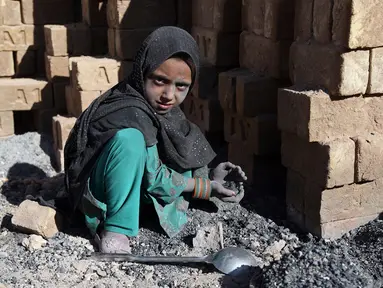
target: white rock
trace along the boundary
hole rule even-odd
[[[26,248],[31,251],[36,250],[38,250],[42,248],[42,246],[46,245],[47,242],[42,236],[33,234],[28,237],[23,239],[22,244],[22,246]]]

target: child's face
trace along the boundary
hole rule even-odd
[[[190,67],[182,60],[178,58],[170,58],[164,62],[154,71],[145,78],[145,89],[147,100],[157,113],[161,114],[165,114],[170,111],[174,107],[180,105],[184,100],[188,93],[192,82],[192,73]]]

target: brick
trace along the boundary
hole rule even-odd
[[[238,66],[239,40],[239,33],[222,33],[216,30],[198,27],[193,26],[192,30],[192,34],[197,43],[199,47],[200,52],[202,61],[203,62],[219,67],[223,67]]]
[[[86,24],[82,23],[72,23],[74,24],[67,25],[68,29],[68,44],[69,54],[72,56],[77,56],[90,55],[92,50],[92,35],[91,30]]]
[[[294,43],[291,47],[291,66],[290,70],[291,74],[291,78],[295,84],[310,88],[324,88],[328,90],[331,95],[342,96],[349,96],[361,94],[366,94],[369,75],[369,51],[357,51],[345,52],[330,45],[323,45]]]
[[[224,71],[218,67],[210,65],[201,65],[200,67],[198,79],[193,87],[192,92],[193,96],[204,99],[218,99],[218,81],[219,73]]]
[[[379,94],[383,93],[383,48],[376,48],[371,50],[370,55],[370,69],[368,86],[367,91],[368,94]]]
[[[307,219],[305,220],[307,230],[317,236],[328,239],[336,239],[340,238],[345,234],[361,226],[362,226],[375,219],[378,218],[378,214],[374,215],[366,216],[348,219],[315,225],[309,222],[311,221]]]
[[[236,106],[238,115],[249,117],[254,117],[261,114],[270,113],[277,113],[277,108],[278,88],[280,85],[276,79],[268,77],[261,77],[257,76],[252,73],[248,73],[247,75],[241,75],[237,76],[236,91]]]
[[[270,114],[265,114],[255,117],[251,118],[247,117],[238,117],[236,122],[236,129],[235,134],[237,134],[238,139],[242,144],[245,151],[252,154],[259,155],[264,155],[275,154],[279,153],[280,147],[280,134],[277,128],[277,119],[276,115]]]
[[[193,9],[192,8],[193,22],[192,20],[193,25],[208,28],[214,29],[219,31],[234,32],[241,32],[241,1],[233,0],[197,0],[192,3]]]
[[[304,42],[309,40],[312,36],[313,22],[313,10],[314,0],[295,0],[295,9],[294,32],[294,38],[296,41],[300,41]]]
[[[0,99],[0,111],[22,110],[26,110],[48,108],[52,108],[53,103],[52,96],[51,85],[47,81],[25,78],[16,78],[14,79],[0,79],[0,95],[2,95]]]
[[[72,91],[73,106],[73,110],[71,114],[76,117],[79,117],[93,101],[94,100],[101,95],[101,91],[81,91],[74,89]]]
[[[47,24],[65,24],[74,22],[73,1],[61,0],[21,0],[21,4],[22,18],[24,24],[44,25]]]
[[[136,2],[134,1],[108,0],[107,9],[107,17],[109,28],[129,29],[158,27],[163,26],[172,26],[176,25],[176,0],[164,0],[160,2],[153,0],[144,0]]]
[[[108,28],[101,27],[97,27],[95,28],[91,28],[91,38],[92,44],[91,55],[97,56],[100,55],[107,55],[108,53]]]
[[[73,98],[72,96],[73,88],[71,85],[66,85],[65,88],[65,99],[67,111],[69,115],[74,116],[75,112],[75,110]]]
[[[379,214],[383,209],[382,203],[383,197],[381,192],[383,181],[380,179],[373,182],[362,184],[354,184],[332,189],[325,190],[314,184],[306,180],[305,197],[305,214],[307,219],[314,224],[319,224],[354,218]]]
[[[46,67],[46,76],[49,81],[57,81],[64,80],[69,77],[69,60],[68,56],[50,56],[46,55],[45,59]]]
[[[59,230],[63,224],[63,219],[61,215],[52,208],[46,206],[42,206],[37,202],[29,200],[24,200],[17,209],[11,220],[13,225],[19,230],[25,232],[40,235],[46,238],[50,238],[54,236]]]
[[[383,45],[383,33],[381,33],[383,26],[381,19],[383,15],[383,2],[378,0],[350,0],[346,1],[342,0],[334,0],[333,15],[332,38],[336,44],[352,49],[363,48],[369,48],[378,47]]]
[[[189,32],[190,33],[192,25],[192,6],[193,0],[176,0],[177,16],[177,26]]]
[[[125,30],[117,29],[115,34],[116,40],[116,53],[118,57],[122,60],[133,60],[136,54],[142,43],[151,32],[153,32],[153,29],[139,29]]]
[[[1,111],[0,114],[0,137],[4,137],[13,135],[15,131],[14,130],[14,121],[13,112],[11,111]]]
[[[52,117],[53,125],[53,135],[57,137],[55,138],[54,139],[55,149],[63,150],[70,133],[75,124],[77,119],[73,117],[68,117],[59,115]]]
[[[58,110],[58,111],[65,112],[66,110],[66,100],[65,96],[66,90],[66,85],[67,87],[69,81],[61,81],[63,82],[58,82],[52,83],[53,89],[53,96],[54,108]]]
[[[116,44],[115,29],[109,28],[108,31],[108,55],[111,57],[116,57],[117,53],[116,52]]]
[[[0,46],[1,50],[8,51],[16,51],[20,50],[24,51],[28,49],[40,47],[44,45],[44,40],[42,32],[43,32],[41,28],[30,25],[21,25],[19,26],[0,26]]]
[[[299,173],[303,176],[311,181],[316,183],[321,187],[331,188],[353,183],[354,182],[355,150],[355,142],[348,138],[335,140],[330,142],[314,142],[312,143],[302,140],[295,135],[287,133],[282,133],[282,143],[281,147],[282,161],[283,165]]]
[[[242,0],[242,28],[247,31],[255,33],[257,35],[264,36],[265,10],[265,0]]]
[[[280,79],[288,77],[289,57],[289,53],[290,41],[279,41],[277,42],[245,31],[241,33],[240,39],[239,58],[240,66],[251,70],[257,73],[261,76],[268,76]]]
[[[383,169],[381,164],[383,157],[383,136],[375,133],[371,133],[366,136],[361,136],[357,137],[356,142],[356,182],[361,182],[372,181],[376,179],[383,178]]]
[[[219,83],[218,92],[220,104],[222,109],[232,112],[237,112],[236,105],[236,81],[238,76],[243,74],[245,75],[249,73],[248,69],[240,68],[236,68],[231,70],[226,71],[219,74]]]
[[[21,19],[21,8],[20,1],[9,0],[5,0],[4,3],[4,8],[3,12],[4,17],[3,22],[4,25],[14,26],[22,24]]]
[[[238,124],[237,125],[238,118],[235,114],[227,111],[224,111],[224,135],[225,141],[229,143],[237,141],[241,138],[237,130]]]
[[[278,125],[281,130],[295,134],[302,139],[309,142],[326,141],[330,141],[339,138],[352,137],[363,134],[372,128],[377,129],[381,129],[371,125],[367,106],[374,106],[366,103],[366,99],[359,97],[346,98],[338,101],[331,101],[330,96],[321,90],[311,91],[303,90],[292,87],[287,89],[280,89],[278,97]],[[377,118],[379,114],[372,111],[370,115],[377,119],[377,123],[382,123],[383,119]],[[371,99],[378,110],[381,107],[376,99]]]
[[[13,53],[8,51],[2,51],[4,52],[0,52],[0,76],[12,76],[15,74],[15,70],[13,58]]]
[[[81,0],[82,6],[82,16],[84,23],[85,23],[90,26],[95,27],[106,27],[108,26],[107,19],[107,1],[97,0]]]
[[[119,72],[119,80],[121,81],[125,79],[132,73],[133,69],[133,62],[129,61],[122,61],[121,64]]]
[[[118,83],[118,74],[120,66],[120,63],[113,59],[103,58],[82,57],[81,56],[82,60],[76,60],[72,62],[72,70],[75,77],[74,82],[75,80],[74,86],[76,89],[85,91],[87,90],[92,91],[97,90],[102,91],[110,89],[113,86]]]
[[[331,42],[332,38],[332,16],[333,0],[314,0],[313,17],[313,35],[315,40],[320,43],[326,44]]]
[[[44,27],[45,43],[46,51],[47,55],[52,56],[67,56],[68,54],[68,30],[66,26],[62,25],[45,25]]]
[[[199,98],[189,96],[185,99],[184,104],[184,108],[185,114],[188,119],[196,124],[203,131],[210,132],[223,131],[223,113],[219,105],[218,101],[214,100],[199,99]]]
[[[64,160],[65,162],[64,154],[64,150],[63,150],[57,149],[59,150],[55,150],[55,169],[59,172],[64,172]]]
[[[16,67],[14,68],[16,69],[15,74],[18,77],[30,77],[35,76],[35,74],[37,70],[37,66],[36,64],[37,60],[36,55],[36,51],[32,50],[27,50],[23,51],[16,51],[15,54],[16,61],[15,62]]]
[[[289,40],[293,40],[294,36],[294,1],[290,0],[265,0],[265,17],[264,32],[264,36],[275,41],[285,39]]]

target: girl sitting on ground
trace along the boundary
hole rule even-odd
[[[140,204],[145,203],[153,204],[161,226],[169,237],[176,235],[187,222],[186,212],[191,198],[208,199],[212,196],[230,202],[239,202],[243,196],[243,185],[238,194],[224,187],[225,178],[229,173],[235,176],[238,183],[247,179],[240,167],[227,162],[222,163],[208,173],[207,166],[216,155],[198,127],[186,119],[179,106],[189,94],[198,76],[199,64],[199,51],[196,43],[189,33],[177,27],[161,27],[148,36],[137,53],[131,75],[98,98],[82,113],[71,132],[65,147],[65,177],[66,187],[71,197],[74,209],[79,209],[84,214],[86,223],[92,234],[99,239],[99,251],[110,253],[130,253],[129,237],[137,236],[139,229]]]

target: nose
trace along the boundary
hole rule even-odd
[[[174,85],[167,85],[164,90],[164,91],[161,96],[161,100],[165,102],[169,102],[173,100],[175,96],[175,89]]]

